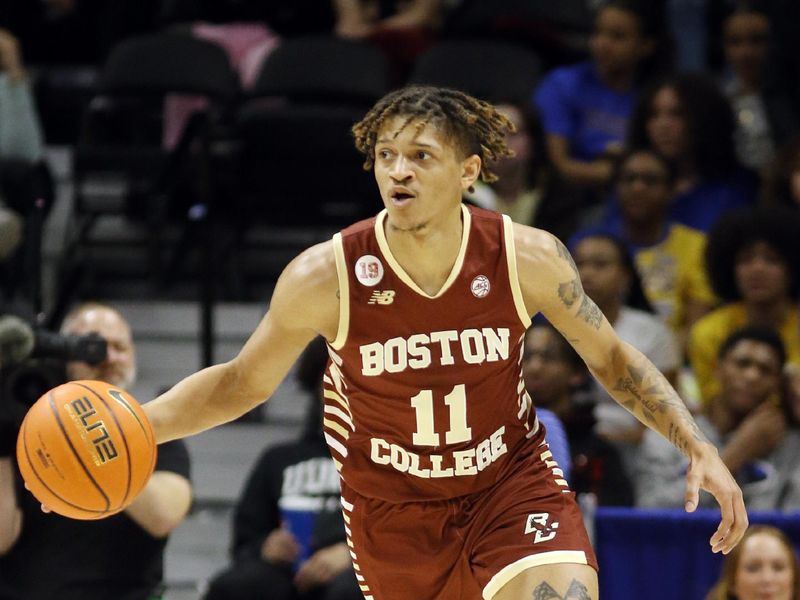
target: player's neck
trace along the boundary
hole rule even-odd
[[[394,258],[419,287],[427,293],[435,296],[449,276],[457,259],[462,242],[463,224],[459,205],[457,219],[449,215],[431,219],[425,227],[413,230],[394,229],[390,223],[385,224],[386,238]]]

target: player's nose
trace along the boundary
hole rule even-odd
[[[413,172],[410,167],[410,162],[403,156],[398,156],[391,165],[389,171],[390,176],[397,182],[404,181],[413,175]]]

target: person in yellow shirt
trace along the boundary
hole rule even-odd
[[[581,240],[593,234],[610,234],[624,241],[631,253],[646,296],[659,318],[672,329],[682,349],[690,326],[716,304],[716,300],[705,275],[702,262],[706,239],[705,233],[670,220],[668,214],[672,203],[675,179],[675,168],[668,160],[651,149],[634,149],[621,156],[616,175],[616,192],[622,219],[578,232],[569,242],[573,250]]]
[[[707,402],[718,393],[718,385],[714,376],[717,354],[721,343],[731,332],[749,324],[770,327],[779,333],[786,349],[789,368],[800,366],[800,333],[798,317],[798,275],[800,267],[800,218],[796,213],[777,207],[759,207],[736,210],[723,216],[710,233],[706,250],[706,264],[710,280],[715,291],[725,304],[700,319],[691,329],[688,348],[690,365],[698,384],[702,401]]]

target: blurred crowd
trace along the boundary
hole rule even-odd
[[[562,0],[557,11],[551,2],[452,0],[291,0],[266,2],[254,0],[37,0],[23,3],[2,1],[0,5],[0,248],[5,294],[27,283],[26,224],[37,210],[46,213],[54,198],[44,150],[48,144],[73,144],[44,90],[57,70],[82,65],[100,69],[112,50],[126,39],[157,31],[184,31],[220,44],[236,64],[244,86],[259,78],[259,65],[286,41],[313,34],[360,41],[380,49],[390,65],[390,85],[402,85],[424,53],[445,40],[513,42],[540,57],[543,69],[527,93],[490,98],[518,127],[507,141],[516,154],[494,166],[498,182],[477,185],[465,201],[503,212],[519,222],[548,229],[563,239],[572,252],[587,291],[625,341],[642,350],[677,387],[743,487],[750,508],[800,510],[800,468],[794,458],[800,450],[800,162],[800,3],[784,0],[745,1],[725,0]],[[600,391],[573,350],[547,323],[536,321],[525,343],[524,378],[534,403],[557,415],[568,443],[572,488],[593,495],[601,505],[682,506],[685,459]],[[176,145],[178,135],[164,135],[166,146]]]

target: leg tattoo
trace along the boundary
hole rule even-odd
[[[533,593],[532,600],[592,600],[586,586],[577,580],[573,579],[565,595],[563,596],[559,595],[547,582],[543,582],[534,589]]]

